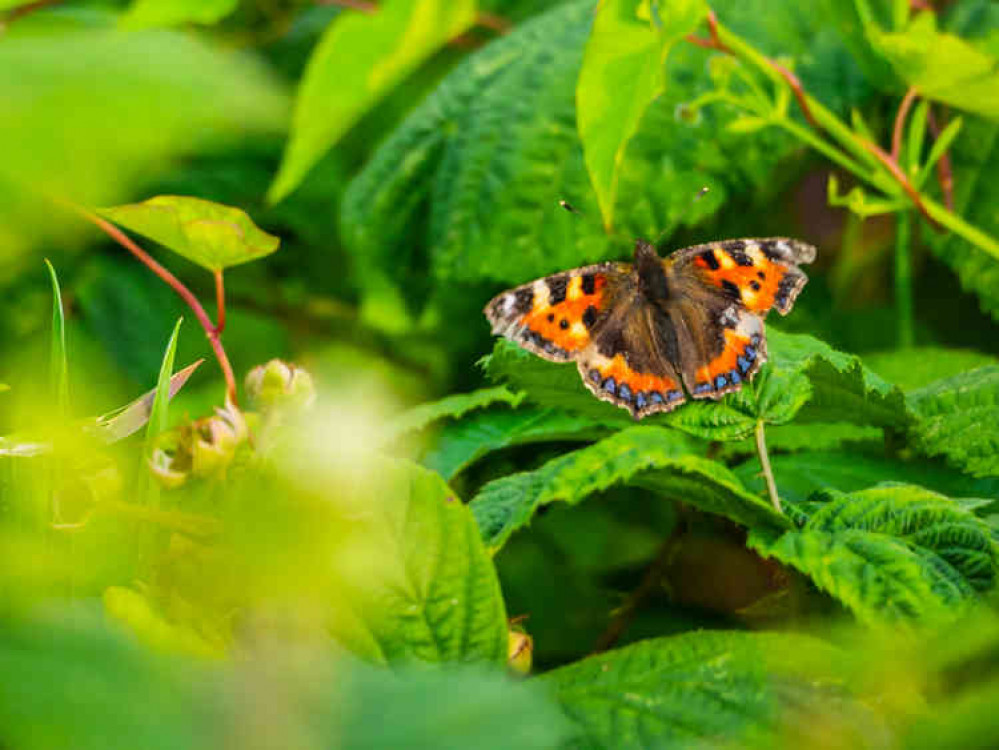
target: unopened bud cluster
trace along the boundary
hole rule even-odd
[[[304,369],[278,359],[273,359],[265,364],[253,368],[248,374],[245,380],[245,388],[251,403],[261,411],[282,410],[297,411],[307,409],[315,402],[315,389],[311,375]]]
[[[151,471],[166,488],[182,486],[190,477],[205,478],[222,476],[234,457],[238,446],[246,440],[248,433],[246,422],[241,411],[227,400],[225,408],[217,408],[214,416],[203,418],[164,433],[158,438],[149,463]]]

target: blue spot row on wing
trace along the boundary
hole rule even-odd
[[[587,374],[590,380],[599,386],[603,391],[616,396],[623,401],[629,403],[633,402],[637,409],[643,409],[650,404],[657,405],[665,403],[670,404],[682,399],[682,391],[674,389],[665,394],[655,391],[633,393],[630,387],[625,383],[618,384],[612,376],[604,380],[597,369],[590,369]]]

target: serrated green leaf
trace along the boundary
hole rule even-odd
[[[551,461],[534,471],[510,475],[486,484],[471,502],[470,506],[488,547],[492,551],[499,549],[514,531],[528,524],[539,506],[559,500],[574,505],[593,493],[616,484],[634,484],[660,493],[672,499],[683,501],[708,512],[717,513],[749,527],[786,528],[790,523],[763,500],[746,492],[732,474],[720,464],[689,453],[689,442],[681,433],[662,428],[641,426],[623,430],[589,447],[572,452]]]
[[[205,200],[183,196],[157,196],[141,203],[98,209],[98,213],[119,225],[155,241],[207,270],[214,271],[249,262],[266,256],[277,250],[280,240],[258,228],[243,210]]]
[[[296,102],[291,134],[282,163],[268,194],[271,201],[276,202],[294,190],[323,154],[370,108],[445,43],[468,28],[475,18],[476,0],[387,0],[380,3],[375,13],[346,13],[337,18],[325,33],[313,53],[301,82]]]
[[[821,490],[832,489],[844,492],[855,492],[885,481],[916,483],[929,489],[954,497],[999,497],[999,480],[976,480],[932,462],[895,460],[853,452],[826,450],[806,450],[795,454],[771,456],[771,462],[782,500],[797,504],[807,501],[810,496]],[[765,490],[757,459],[750,459],[734,469],[734,473],[748,489],[759,493]],[[773,452],[772,432],[768,432],[768,444]],[[822,435],[818,434],[815,441],[821,440]]]
[[[482,389],[468,393],[452,395],[434,402],[419,405],[408,410],[393,420],[388,428],[389,435],[397,435],[425,429],[435,422],[445,419],[457,419],[472,411],[501,403],[516,407],[522,399],[522,394],[516,394],[501,386],[492,388]]]
[[[606,0],[598,6],[590,37],[587,42],[576,88],[577,123],[587,167],[596,192],[605,228],[610,230],[613,224],[619,177],[627,146],[649,104],[662,93],[665,83],[663,66],[672,46],[690,32],[706,17],[707,7],[703,0],[677,0],[654,8],[655,19],[651,18],[649,3],[638,0]],[[641,18],[640,7],[647,12]]]
[[[49,366],[50,394],[58,414],[65,417],[69,406],[68,361],[66,343],[65,320],[61,291],[56,271],[50,262],[46,259],[45,261],[49,274],[53,296]]]
[[[909,394],[909,402],[918,419],[909,431],[909,438],[919,450],[928,455],[942,455],[952,464],[978,477],[999,476],[999,365],[990,365],[944,379]]]
[[[606,436],[615,427],[587,417],[570,414],[558,410],[522,408],[515,410],[489,410],[444,426],[431,447],[422,457],[421,463],[449,479],[488,453],[513,446],[544,442],[577,441],[590,442]]]
[[[738,747],[774,747],[803,731],[802,724],[816,725],[812,741],[804,739],[800,746],[809,747],[828,738],[828,724],[816,719],[825,710],[836,716],[836,724],[849,723],[848,736],[842,736],[843,746],[865,747],[879,722],[865,707],[849,698],[845,653],[816,639],[798,634],[702,631],[645,641],[555,670],[542,677],[578,730],[575,747],[611,748],[716,747],[720,738]]]
[[[331,630],[336,638],[360,656],[382,663],[421,662],[490,662],[503,665],[507,657],[507,627],[505,611],[496,574],[470,510],[458,500],[439,476],[408,462],[388,461],[376,469],[379,498],[350,530],[352,543],[378,550],[379,560],[365,576],[358,576],[356,568],[348,566],[341,581],[344,604],[333,612]]]
[[[947,497],[914,485],[888,484],[849,494],[831,492],[800,529],[775,537],[753,532],[748,543],[757,551],[794,567],[811,578],[819,588],[845,604],[864,624],[887,624],[905,621],[930,621],[955,617],[964,605],[974,600],[978,591],[987,591],[994,586],[997,565],[996,548],[986,524]]]
[[[239,0],[135,0],[119,19],[120,27],[131,30],[176,26],[191,23],[202,25],[213,25],[235,11]]]

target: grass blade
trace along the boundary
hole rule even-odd
[[[60,415],[64,417],[69,408],[68,372],[65,326],[65,321],[60,287],[55,269],[48,259],[45,259],[52,285],[53,295],[52,333],[50,355],[50,366],[51,394]]]

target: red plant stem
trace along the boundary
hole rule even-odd
[[[63,0],[37,0],[13,8],[0,17],[0,33],[13,22],[38,10],[40,10],[48,6],[60,4]]]
[[[501,16],[492,13],[480,12],[475,16],[475,25],[492,30],[500,34],[505,34],[509,32],[512,27],[511,21]]]
[[[949,152],[945,152],[937,162],[937,174],[939,183],[944,196],[944,202],[949,211],[954,211],[954,199],[953,192],[954,184],[952,166]],[[928,125],[935,139],[939,137],[941,131],[938,127],[931,107],[928,112]]]
[[[910,198],[932,228],[937,231],[942,231],[942,229],[926,210],[922,197],[908,179],[904,172],[895,160],[881,148],[875,144],[859,138],[860,144],[884,165]]]
[[[64,203],[82,217],[97,226],[129,251],[178,294],[193,312],[204,330],[221,368],[226,382],[227,395],[232,404],[237,404],[235,376],[219,336],[221,332],[212,322],[201,304],[191,291],[168,270],[160,264],[114,225],[84,208],[73,204]]]
[[[790,87],[807,121],[812,128],[817,130],[821,129],[814,117],[808,105],[805,93],[799,79],[790,71],[778,63],[767,58],[767,61],[774,70],[783,77]]]
[[[902,101],[897,112],[894,124],[892,142],[891,158],[897,162],[900,156],[901,150],[901,145],[905,122],[912,105],[919,94],[914,87],[910,87]]]
[[[224,288],[223,273],[223,269],[216,269],[214,272],[217,307],[217,322],[214,328],[216,335],[221,336],[226,324],[225,297]]]
[[[376,3],[363,0],[315,0],[317,5],[332,5],[343,8],[355,10],[368,14],[373,14],[377,12],[378,8]]]

